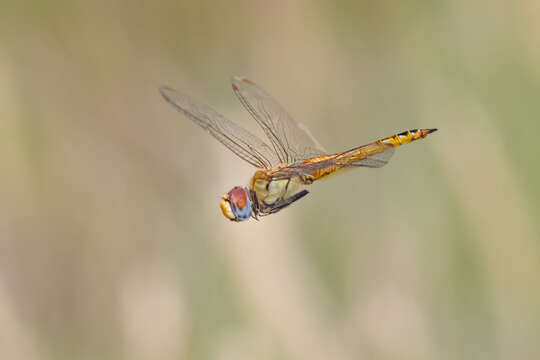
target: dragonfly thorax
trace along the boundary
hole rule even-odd
[[[249,190],[242,187],[236,186],[227,193],[223,195],[220,204],[221,209],[225,217],[232,221],[242,221],[247,220],[251,217],[252,213],[252,209],[251,202],[249,195]]]

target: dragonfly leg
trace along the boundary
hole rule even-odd
[[[306,190],[302,190],[286,200],[280,200],[274,204],[270,207],[270,205],[268,208],[263,210],[264,211],[264,215],[267,215],[275,213],[281,210],[290,205],[294,202],[300,199],[309,193],[310,192]]]
[[[308,185],[313,183],[315,179],[314,175],[306,174],[304,176],[303,174],[301,178],[303,183]]]
[[[256,192],[252,190],[251,189],[249,193],[252,206],[252,216],[255,220],[259,220],[258,217],[258,216],[260,212],[259,205],[257,197]]]

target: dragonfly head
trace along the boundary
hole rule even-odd
[[[221,209],[225,217],[232,221],[241,221],[248,220],[251,216],[252,212],[251,207],[251,202],[250,198],[246,189],[242,187],[236,186],[227,193],[223,195],[220,204]]]

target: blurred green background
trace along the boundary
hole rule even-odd
[[[0,359],[531,359],[540,357],[540,186],[538,136],[540,129],[540,7],[538,1],[227,1],[175,1],[146,2],[96,1],[1,1],[0,19]],[[310,195],[290,208],[259,222],[229,223],[218,208],[219,196],[235,185],[245,184],[255,170],[169,106],[158,94],[157,87],[167,84],[189,93],[262,137],[262,133],[231,93],[229,75],[246,75],[272,94],[333,153],[408,129],[434,126],[441,130],[427,139],[399,149],[389,165],[379,170],[362,169],[313,184]]]

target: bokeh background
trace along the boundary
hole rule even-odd
[[[538,140],[540,129],[540,7],[538,1],[231,1],[2,1],[0,15],[0,359],[531,359],[540,357],[540,176]],[[156,88],[166,84],[183,90],[261,136],[261,132],[233,96],[228,79],[233,74],[247,76],[272,93],[295,118],[304,123],[329,151],[337,152],[408,129],[434,126],[441,130],[425,140],[399,149],[388,166],[379,170],[361,169],[314,184],[310,195],[287,210],[258,222],[230,223],[223,218],[217,204],[222,193],[249,180],[253,169],[164,102]]]

